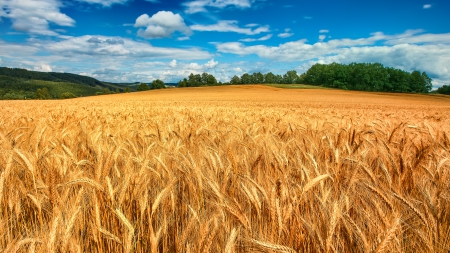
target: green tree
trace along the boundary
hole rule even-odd
[[[252,75],[252,79],[253,83],[257,84],[261,84],[264,83],[264,75],[262,73],[258,72],[254,72]]]
[[[410,91],[415,92],[422,92],[424,89],[425,85],[425,81],[422,76],[420,72],[416,70],[411,73],[409,81]]]
[[[305,74],[304,82],[308,84],[319,85],[324,84],[324,79],[325,81],[324,75],[325,65],[317,63],[310,67]]]
[[[105,88],[101,91],[103,91],[103,94],[111,94],[111,92],[109,88]]]
[[[443,86],[438,88],[437,91],[438,93],[443,94],[450,95],[450,85],[443,85]]]
[[[186,78],[184,78],[184,79],[179,81],[178,83],[178,87],[187,87],[188,82]]]
[[[139,91],[145,91],[150,89],[151,88],[147,85],[149,84],[144,83],[141,83],[137,86],[136,90]]]
[[[432,89],[432,79],[425,73],[427,72],[422,72],[422,77],[424,81],[424,86],[422,92],[425,92],[426,93],[431,91]]]
[[[283,83],[287,84],[291,84],[295,83],[298,78],[298,75],[296,71],[294,70],[289,70],[291,71],[287,71],[286,74],[283,75]]]
[[[264,77],[264,83],[269,84],[274,84],[275,82],[275,75],[271,72],[267,73]]]
[[[187,83],[187,87],[196,87],[201,85],[202,83],[202,78],[200,74],[195,74],[191,73],[189,76],[188,82]]]
[[[202,76],[202,84],[205,85],[211,85],[209,86],[217,85],[217,81],[215,77],[211,74],[207,73],[203,73]]]
[[[131,92],[130,88],[128,87],[127,86],[124,90],[125,93],[127,93]]]
[[[60,94],[60,98],[63,99],[65,99],[76,98],[77,96],[71,92],[64,92]]]
[[[282,76],[278,74],[274,76],[274,83],[279,84],[281,84],[283,80]]]
[[[237,76],[235,75],[231,78],[230,83],[231,84],[239,84],[241,83],[241,79]]]
[[[162,89],[166,88],[165,85],[165,84],[162,80],[158,79],[157,79],[153,81],[151,85],[152,85],[151,89]]]
[[[241,77],[241,83],[244,84],[251,84],[252,82],[252,76],[250,74],[246,73],[244,73]]]
[[[49,91],[46,87],[45,87],[41,89],[37,89],[35,97],[37,98],[35,99],[47,99],[51,98]]]

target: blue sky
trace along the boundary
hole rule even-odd
[[[176,1],[154,0],[0,0],[0,66],[25,68],[32,70],[76,73],[94,77],[100,80],[116,82],[150,82],[157,78],[169,82],[176,82],[192,73],[209,72],[221,81],[228,81],[234,75],[257,72],[282,74],[289,70],[295,70],[299,73],[305,72],[313,63],[324,63],[379,62],[387,66],[399,68],[409,71],[416,70],[426,71],[432,78],[435,87],[450,83],[450,1],[446,0],[389,0],[368,1],[342,0],[190,0]]]

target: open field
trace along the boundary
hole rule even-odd
[[[448,253],[450,247],[450,97],[440,96],[357,92],[353,91],[286,89],[264,86],[242,86],[208,87],[171,89],[53,101],[0,101],[0,252],[435,252]]]

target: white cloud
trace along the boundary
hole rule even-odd
[[[320,33],[328,33],[329,31],[330,30],[323,29],[318,32]]]
[[[247,42],[263,41],[269,40],[273,35],[271,34],[269,34],[260,38],[249,38],[241,39],[238,41]]]
[[[92,4],[97,4],[102,5],[108,7],[114,4],[123,4],[129,1],[130,0],[78,0],[76,1],[82,2],[86,2]]]
[[[294,35],[293,33],[290,33],[291,28],[290,30],[290,28],[286,28],[284,33],[281,33],[277,35],[278,37],[282,38],[286,38],[290,37]]]
[[[61,3],[57,0],[2,0],[0,3],[0,18],[4,17],[5,18],[11,19],[12,26],[15,30],[33,34],[53,36],[58,36],[57,32],[53,31],[49,28],[49,24],[52,23],[61,26],[75,26],[75,21],[67,15],[60,12]]]
[[[96,78],[100,80],[115,82],[150,82],[157,78],[167,82],[178,81],[192,73],[200,73],[210,71],[215,72],[219,62],[213,59],[213,55],[201,49],[193,47],[181,48],[159,47],[152,46],[150,43],[137,41],[126,38],[95,35],[97,36],[84,36],[62,39],[55,41],[30,39],[26,45],[0,41],[0,56],[3,61],[1,65],[44,71],[79,73]]]
[[[277,35],[278,37],[282,38],[286,38],[290,37],[294,35],[293,33],[281,33]]]
[[[47,59],[47,62],[57,62],[58,61],[67,63],[72,62],[79,62],[85,64],[88,69],[90,64],[99,63],[104,62],[109,65],[122,62],[135,62],[162,59],[175,59],[190,60],[209,59],[212,55],[208,52],[195,47],[187,48],[155,47],[145,42],[140,42],[125,38],[102,36],[94,36],[86,35],[84,36],[67,38],[54,41],[30,39],[27,45],[4,42],[0,40],[0,55],[5,61],[5,58],[13,59],[18,62],[29,59],[39,62],[39,59]],[[48,56],[36,56],[37,53],[42,53]],[[51,63],[51,65],[58,65],[55,63]]]
[[[48,72],[52,72],[52,68],[49,65],[45,64],[40,64],[39,66],[35,66],[34,69],[35,71]]]
[[[336,39],[325,42],[318,42],[314,44],[309,44],[304,40],[289,42],[275,46],[258,45],[248,46],[238,42],[222,43],[217,43],[216,45],[218,52],[235,54],[240,56],[255,54],[262,58],[280,62],[321,62],[325,63],[338,62],[344,63],[359,62],[379,62],[388,66],[399,68],[409,71],[416,69],[427,72],[437,83],[450,79],[450,38],[450,34],[421,34],[421,30],[409,30],[404,33],[395,35],[386,35],[380,32],[374,33],[369,38],[349,39]]]
[[[207,7],[211,7],[221,9],[225,8],[229,6],[230,6],[242,9],[249,8],[251,7],[252,3],[256,2],[256,0],[196,0],[182,4],[187,7],[186,8],[185,12],[190,14],[194,13],[203,12],[207,12],[206,6]]]
[[[242,28],[238,26],[237,27],[238,21],[234,20],[221,20],[223,21],[219,21],[217,24],[207,25],[194,25],[190,26],[191,29],[195,31],[204,31],[225,32],[232,32],[249,35],[254,35],[262,33],[269,32],[270,30],[268,26],[260,26],[254,29],[252,29],[253,27],[246,28]]]
[[[305,17],[303,18],[308,20],[313,18],[309,16],[308,16],[303,16]]]
[[[184,37],[178,37],[177,40],[180,41],[190,40],[190,37],[186,36],[182,36]]]
[[[212,59],[209,61],[205,64],[204,63],[204,67],[208,69],[212,69],[216,67],[218,64],[218,62],[213,59]]]
[[[425,4],[424,6],[423,4],[423,9],[428,9],[432,7],[432,5],[430,4]]]
[[[323,41],[326,37],[326,35],[319,35],[319,41],[322,42],[323,42]]]
[[[134,27],[146,27],[146,29],[139,29],[138,34],[140,36],[149,39],[169,37],[177,31],[189,36],[193,33],[190,28],[186,26],[184,20],[179,14],[175,14],[169,11],[160,11],[151,17],[149,17],[146,13],[137,18]]]

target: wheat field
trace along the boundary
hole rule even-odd
[[[0,101],[0,252],[286,252],[450,252],[450,97],[327,90],[289,90],[263,86],[239,86],[172,89],[54,101]]]

